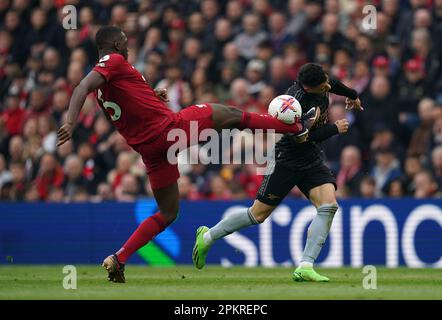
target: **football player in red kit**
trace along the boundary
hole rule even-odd
[[[169,163],[166,150],[175,142],[167,139],[168,132],[172,129],[178,128],[186,131],[188,142],[195,140],[190,137],[190,121],[196,121],[198,125],[198,133],[207,128],[213,128],[219,131],[224,128],[255,129],[273,129],[278,133],[293,133],[304,137],[309,128],[319,116],[318,110],[312,110],[299,122],[291,125],[285,124],[271,116],[245,112],[233,107],[209,103],[187,107],[176,113],[172,112],[165,103],[168,95],[164,89],[153,90],[138,71],[127,62],[128,52],[126,35],[118,27],[107,26],[100,29],[96,35],[96,43],[99,53],[99,61],[90,73],[76,87],[71,98],[66,121],[58,131],[58,147],[70,139],[78,116],[88,94],[94,91],[101,107],[108,115],[121,135],[125,138],[128,144],[142,156],[156,201],[158,205],[159,211],[142,222],[122,247],[116,253],[109,256],[103,261],[103,266],[108,272],[109,281],[125,283],[124,266],[129,257],[167,227],[176,219],[179,209],[179,195],[177,181],[179,174],[177,165]]]

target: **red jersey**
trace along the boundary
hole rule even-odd
[[[126,140],[129,145],[134,145],[151,141],[161,133],[174,119],[174,113],[156,95],[154,91],[146,82],[143,76],[119,54],[110,54],[102,57],[93,69],[93,71],[99,72],[106,80],[105,84],[98,88],[95,93],[99,104],[109,115],[118,131]]]

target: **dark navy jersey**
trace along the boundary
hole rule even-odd
[[[305,143],[296,143],[294,139],[294,134],[289,133],[284,135],[276,145],[275,150],[276,161],[294,170],[304,170],[318,165],[322,162],[320,142],[338,133],[337,127],[333,124],[329,124],[328,115],[329,97],[329,93],[319,94],[307,93],[297,81],[288,89],[286,94],[290,95],[296,98],[301,104],[303,113],[308,111],[313,107],[319,107],[321,112],[319,120],[315,124],[310,130],[309,137]],[[340,95],[355,99],[357,98],[357,92],[347,87],[338,80],[330,77],[331,92]]]

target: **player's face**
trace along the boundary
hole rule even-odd
[[[317,86],[315,87],[309,89],[311,90],[308,90],[310,93],[323,94],[331,90],[331,85],[330,85],[328,76],[326,76],[326,80],[324,82]]]

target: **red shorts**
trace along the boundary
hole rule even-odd
[[[153,141],[132,146],[136,152],[140,154],[146,167],[152,189],[160,189],[168,186],[177,181],[179,177],[179,173],[177,164],[171,163],[168,158],[168,151],[171,146],[176,143],[177,139],[174,132],[170,130],[177,129],[186,136],[188,146],[198,142],[199,133],[206,128],[213,128],[214,124],[212,118],[212,108],[210,104],[203,104],[201,105],[195,105],[187,107],[175,114],[175,118],[167,128]],[[197,123],[197,131],[191,129],[191,121]],[[168,142],[168,133],[173,133],[171,137],[176,139]],[[192,127],[196,129],[196,125],[194,123]],[[191,136],[197,134],[196,138]]]

